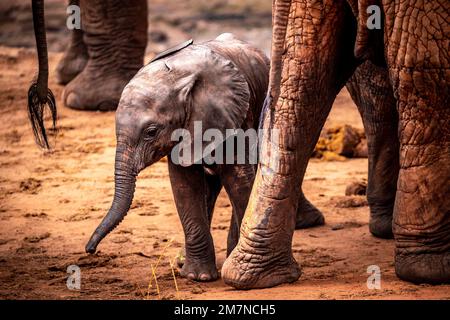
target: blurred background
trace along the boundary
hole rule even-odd
[[[181,1],[173,0],[148,0],[149,17],[148,44],[147,50],[149,53],[158,52],[188,39],[193,38],[197,41],[209,40],[224,32],[233,32],[241,39],[253,43],[269,54],[271,35],[271,0],[185,0]],[[34,40],[31,7],[31,0],[2,0],[0,4],[0,44],[8,46],[23,47],[34,47]],[[59,52],[64,50],[69,40],[66,24],[66,12],[67,0],[45,0],[45,10],[48,42],[50,51]]]

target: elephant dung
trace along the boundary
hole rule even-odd
[[[330,161],[337,160],[345,160],[345,158],[360,157],[367,157],[367,142],[363,131],[352,127],[348,125],[341,126],[335,126],[324,130],[315,148],[313,155],[315,157]]]

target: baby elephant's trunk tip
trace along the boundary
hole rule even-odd
[[[115,192],[113,202],[109,211],[102,221],[95,230],[85,248],[86,252],[91,254],[95,253],[97,246],[102,240],[104,238],[121,223],[128,211],[132,202],[135,189],[136,175],[121,171],[120,169],[116,168],[115,181]]]
[[[91,237],[85,248],[86,253],[93,254],[96,252],[96,249],[98,245],[102,238],[102,237],[99,236],[97,232],[94,232],[94,233]]]

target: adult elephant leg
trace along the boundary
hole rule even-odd
[[[315,226],[319,226],[325,224],[325,219],[322,213],[307,199],[302,189],[299,196],[298,208],[297,208],[295,229],[301,229],[310,228]]]
[[[291,246],[299,197],[299,189],[310,156],[332,104],[337,94],[354,71],[353,47],[356,27],[350,8],[344,2],[326,1],[315,2],[299,1],[278,1],[274,2],[274,25],[272,55],[272,66],[270,78],[269,90],[263,124],[265,130],[261,144],[262,151],[255,181],[241,228],[241,233],[238,244],[222,267],[222,277],[226,283],[237,288],[245,289],[269,287],[284,283],[296,281],[300,275],[300,269],[292,254]]]
[[[448,46],[444,17],[448,16],[450,4],[447,0],[427,2],[406,1],[386,9],[386,30],[393,30],[387,40],[387,56],[394,93],[398,102],[400,151],[400,167],[394,211],[393,229],[396,247],[395,258],[395,269],[398,276],[402,279],[418,283],[450,283],[450,107],[450,82]],[[414,28],[396,28],[404,25],[411,16],[410,7],[414,7],[416,13],[413,20]]]
[[[75,29],[70,32],[71,36],[69,45],[66,50],[56,69],[57,73],[57,82],[64,85],[68,83],[78,75],[84,68],[87,63],[88,59],[88,53],[87,48],[83,40],[83,31],[80,29]],[[71,0],[67,2],[69,6],[74,5],[79,6],[80,0]]]
[[[204,170],[201,165],[193,165],[189,167],[183,167],[176,165],[169,161],[169,173],[175,202],[184,232],[185,236],[185,248],[186,252],[184,264],[180,272],[182,276],[192,280],[203,281],[209,281],[217,279],[218,275],[215,259],[215,255],[213,241],[210,231],[210,223],[207,211],[207,185]]]
[[[89,59],[82,72],[77,75],[65,88],[63,95],[65,105],[71,108],[83,110],[115,110],[124,87],[135,74],[143,64],[143,60],[147,41],[147,0],[128,0],[125,5],[123,1],[115,0],[80,0],[82,18],[83,40],[87,48]]]
[[[412,282],[445,283],[450,283],[450,171],[449,167],[450,159],[450,108],[449,90],[450,76],[444,76],[436,70],[426,70],[416,71],[411,74],[409,70],[401,69],[399,73],[399,85],[398,89],[399,101],[398,107],[400,118],[400,170],[394,212],[394,223],[393,228],[396,246],[395,266],[397,275],[401,278]]]
[[[346,86],[362,117],[368,144],[368,178],[367,197],[370,208],[370,216],[369,229],[374,236],[382,238],[392,238],[392,217],[399,167],[398,117],[396,106],[396,101],[393,95],[387,69],[375,65],[368,60],[358,67]]]

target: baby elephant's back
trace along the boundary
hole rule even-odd
[[[230,34],[222,34],[214,40],[205,43],[211,50],[232,61],[243,74],[247,81],[250,91],[250,108],[246,123],[255,128],[258,127],[259,117],[266,94],[268,85],[269,77],[270,62],[266,55],[259,49],[245,42],[239,40]]]

